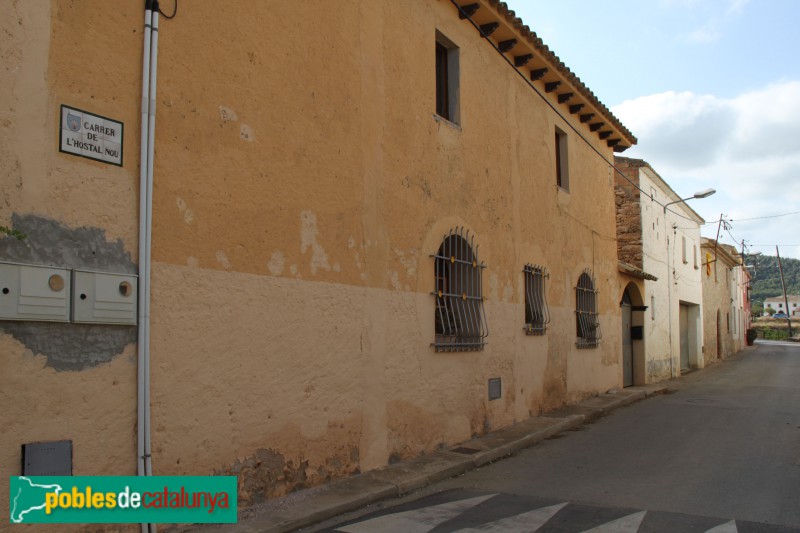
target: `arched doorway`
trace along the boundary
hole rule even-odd
[[[645,359],[643,330],[644,326],[644,311],[648,308],[643,303],[642,293],[637,285],[630,282],[625,288],[620,301],[621,317],[623,386],[627,387],[645,383]]]

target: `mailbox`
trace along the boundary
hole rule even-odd
[[[10,263],[0,263],[0,320],[68,322],[70,318],[70,298],[71,290],[69,269]]]
[[[138,279],[135,275],[74,270],[73,287],[73,322],[79,323],[137,325],[137,297]]]

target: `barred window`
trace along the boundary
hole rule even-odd
[[[597,295],[598,291],[595,288],[595,282],[590,271],[586,270],[580,276],[576,290],[576,306],[577,344],[578,348],[592,348],[597,347],[602,336],[599,321],[597,306]]]
[[[546,326],[550,321],[550,317],[545,295],[545,278],[549,279],[549,275],[543,266],[527,264],[523,269],[525,282],[525,319],[526,323],[525,330],[527,335],[544,335],[546,331]]]
[[[436,352],[479,351],[483,349],[488,332],[483,305],[482,280],[482,271],[486,265],[478,261],[477,248],[474,244],[474,236],[470,236],[463,228],[454,228],[445,236],[438,251],[434,257],[435,289],[433,294],[436,300],[435,307],[435,341],[433,345]]]

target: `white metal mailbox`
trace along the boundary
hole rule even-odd
[[[78,323],[113,324],[136,325],[137,321],[137,276],[126,274],[106,273],[74,270],[73,287],[73,322]]]
[[[0,263],[0,320],[36,321],[69,322],[71,283],[68,269],[9,263]]]

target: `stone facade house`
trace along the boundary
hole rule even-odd
[[[1,224],[26,234],[25,239],[0,238],[0,324],[0,402],[0,473],[18,475],[23,444],[68,441],[74,475],[174,475],[237,474],[244,504],[433,451],[622,385],[619,266],[611,160],[637,139],[503,2],[481,0],[462,10],[451,1],[368,2],[259,2],[230,4],[192,0],[159,26],[157,71],[143,84],[143,15],[140,2],[14,2],[2,23],[3,72],[14,74],[0,86]],[[648,381],[671,373],[667,337],[648,337]],[[23,306],[20,293],[50,302],[49,312]],[[668,313],[667,295],[652,290],[661,320]],[[695,297],[679,294],[668,312],[677,318],[678,301]],[[644,269],[656,271],[645,246]],[[8,500],[8,484],[0,485],[0,499]]]
[[[615,186],[617,221],[618,256],[621,270],[626,276],[637,275],[641,281],[641,304],[632,303],[631,327],[642,327],[633,331],[632,348],[633,383],[640,384],[655,382],[680,375],[681,370],[703,367],[702,295],[700,277],[699,249],[701,217],[678,196],[658,173],[644,160],[616,157]]]

